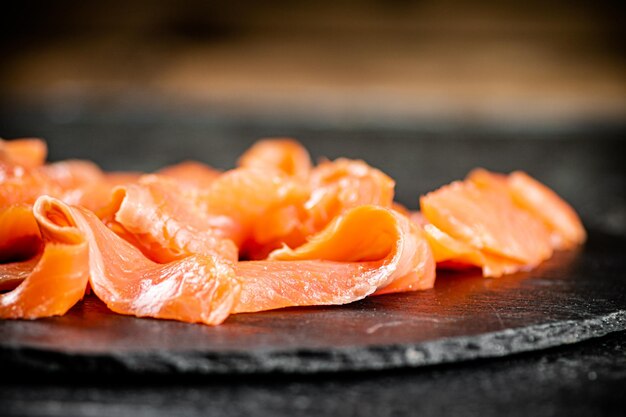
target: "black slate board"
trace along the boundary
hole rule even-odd
[[[561,252],[535,270],[496,279],[485,279],[474,273],[441,273],[433,290],[375,297],[345,306],[284,309],[270,312],[232,316],[221,326],[213,327],[158,320],[133,318],[114,314],[95,298],[88,297],[63,317],[31,321],[0,321],[0,359],[5,369],[53,372],[160,373],[208,374],[219,373],[309,372],[387,369],[418,366],[505,355],[572,343],[626,329],[626,267],[623,255],[626,239],[593,231],[587,244],[577,252]]]

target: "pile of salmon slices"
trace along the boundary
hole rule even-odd
[[[480,268],[486,278],[532,269],[559,250],[570,250],[585,241],[586,233],[576,212],[551,190],[521,171],[501,175],[478,168],[466,177],[420,197],[420,211],[410,211],[394,201],[394,180],[361,160],[340,159],[312,164],[307,150],[292,139],[262,139],[244,153],[233,170],[222,172],[198,162],[184,162],[149,174],[133,172],[105,172],[92,162],[74,159],[46,164],[47,145],[40,139],[0,140],[0,318],[31,319],[64,314],[90,292],[115,313],[217,325],[233,314],[299,306],[347,304],[373,295],[430,289],[434,285],[436,268]]]

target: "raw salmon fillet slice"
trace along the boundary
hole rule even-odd
[[[482,188],[469,181],[457,181],[421,198],[422,212],[427,221],[449,235],[480,250],[529,264],[537,264],[551,256],[552,250],[548,231],[543,224],[528,213],[517,207],[507,193],[502,193],[498,189]]]
[[[435,274],[431,251],[423,236],[415,231],[407,218],[391,210],[375,206],[361,206],[348,211],[337,218],[321,232],[313,237],[305,244],[295,249],[286,247],[272,252],[267,261],[244,261],[237,264],[236,271],[242,285],[241,297],[233,312],[251,312],[284,307],[349,303],[363,298],[378,291],[392,292],[433,288]]]
[[[424,233],[433,252],[437,266],[446,269],[453,269],[462,270],[472,266],[481,268],[484,276],[489,277],[497,277],[515,272],[532,268],[532,265],[527,265],[522,262],[489,253],[476,248],[445,233],[432,224],[426,224],[424,227]]]
[[[372,293],[395,292],[431,288],[434,282],[434,263],[430,249],[420,229],[412,225],[407,218],[391,210],[375,206],[359,206],[337,218],[320,233],[311,237],[308,243],[293,250],[286,248],[273,252],[267,260],[237,262],[222,255],[222,260],[231,261],[241,288],[241,297],[233,312],[249,312],[293,306],[324,304],[340,304],[360,299]],[[188,254],[203,252],[202,245],[194,245],[194,241],[202,237],[201,229],[210,230],[200,214],[187,212],[189,206],[181,205],[171,188],[162,187],[168,183],[155,176],[149,176],[147,182],[152,188],[146,187],[146,182],[118,189],[120,200],[113,207],[113,221],[124,230],[120,232],[114,224],[112,228],[146,253],[158,254],[176,247],[178,254]],[[212,244],[208,246],[214,253],[216,245]],[[197,230],[188,228],[195,222]],[[176,234],[164,233],[171,228]],[[191,215],[192,219],[183,220]]]
[[[300,144],[294,140],[289,138],[269,138],[258,141],[241,156],[238,161],[238,166],[245,168],[254,168],[266,171],[277,171],[285,175],[303,180],[306,180],[309,176],[312,168],[310,156],[307,150]]]
[[[310,230],[319,230],[324,227],[333,219],[348,209],[363,205],[371,204],[386,207],[392,207],[393,201],[395,181],[381,171],[368,165],[363,161],[340,158],[334,161],[324,161],[314,168],[311,174],[310,182],[311,196],[305,204],[308,212],[308,226]]]
[[[141,251],[118,236],[104,225],[92,212],[80,207],[70,207],[58,200],[45,196],[38,199],[35,209],[46,211],[54,210],[67,221],[76,225],[89,244],[89,282],[93,291],[112,311],[122,314],[179,320],[189,322],[199,322],[207,324],[220,324],[229,314],[239,294],[239,285],[228,262],[215,257],[196,255],[189,256],[179,260],[164,264],[155,263],[144,256]]]
[[[22,166],[13,164],[7,160],[0,157],[0,207],[5,207],[17,204],[33,204],[36,199],[41,195],[47,194],[54,195],[59,195],[62,190],[42,173],[35,169],[26,168]]]
[[[390,287],[393,291],[429,288],[434,284],[434,270],[430,249],[413,229],[408,219],[390,210],[373,206],[357,207],[339,218],[307,244],[295,250],[285,248],[272,254],[268,261],[237,262],[234,274],[228,262],[207,262],[208,257],[190,256],[180,261],[164,265],[153,263],[143,256],[135,247],[118,237],[90,212],[82,208],[70,207],[55,199],[41,196],[35,207],[36,212],[53,213],[57,223],[75,225],[89,243],[89,280],[94,293],[106,303],[109,308],[119,313],[218,324],[231,312],[257,311],[292,306],[323,304],[342,304],[358,300],[380,289]],[[233,297],[235,284],[241,287],[241,301],[234,303]],[[366,230],[361,226],[364,221],[371,225]],[[392,287],[397,280],[402,281],[400,286]],[[221,280],[231,285],[219,285]]]
[[[482,187],[501,188],[509,193],[515,204],[543,222],[550,232],[552,246],[556,249],[570,249],[586,241],[586,233],[581,221],[573,208],[552,190],[527,174],[521,171],[516,171],[508,175],[490,172],[484,169],[475,169],[468,175],[468,179]]]
[[[254,247],[256,243],[268,243],[278,236],[288,235],[299,222],[299,213],[308,195],[308,190],[297,181],[277,171],[264,171],[257,168],[237,168],[224,173],[207,189],[198,193],[195,199],[197,208],[211,218],[227,220],[222,223],[222,236],[235,242],[240,249],[243,257],[250,257],[250,247]],[[269,230],[264,225],[271,226]]]
[[[579,217],[572,207],[556,194],[555,192],[523,172],[517,171],[511,174],[508,179],[508,185],[516,203],[537,217],[541,219],[551,232],[553,246],[557,249],[572,249],[586,240],[586,232]]]
[[[104,220],[108,226],[144,252],[149,258],[162,262],[181,256],[197,253],[211,253],[233,263],[242,288],[242,298],[235,311],[256,311],[289,306],[342,303],[359,299],[370,293],[406,291],[432,287],[434,280],[434,262],[423,233],[400,214],[378,206],[359,206],[344,213],[317,235],[311,235],[310,241],[296,250],[300,257],[283,263],[287,248],[276,251],[265,261],[236,263],[229,251],[217,253],[220,236],[228,236],[229,226],[220,231],[223,221],[216,221],[215,214],[220,213],[237,224],[268,220],[262,216],[277,204],[304,204],[304,200],[297,191],[295,200],[288,197],[296,190],[293,182],[282,174],[266,177],[259,176],[260,171],[249,168],[240,168],[226,174],[203,193],[203,202],[195,204],[193,195],[185,199],[176,182],[158,175],[146,175],[135,184],[118,188]],[[379,250],[378,256],[366,260],[360,252],[366,243],[385,236],[395,236],[399,246],[395,247],[387,240],[369,248]],[[383,271],[380,262],[394,252],[403,254],[404,258],[389,261]],[[372,282],[372,275],[387,276],[393,272],[391,281],[383,284]],[[305,248],[317,247],[318,253],[304,253]],[[300,294],[300,298],[286,297],[286,293]],[[324,290],[323,282],[335,278]],[[235,193],[247,193],[246,197],[236,198]],[[400,264],[412,265],[411,269],[399,268]],[[267,294],[269,298],[262,302],[261,294]],[[312,290],[303,293],[302,285]],[[359,292],[357,285],[368,289]],[[326,247],[327,255],[318,251]],[[223,239],[224,243],[232,243],[231,239]],[[204,237],[207,244],[198,244]],[[368,284],[363,280],[369,275]],[[336,286],[343,279],[344,285]],[[245,216],[252,220],[241,220]]]
[[[202,163],[195,161],[186,161],[173,165],[169,166],[158,171],[157,174],[177,180],[179,183],[189,187],[204,189],[210,186],[221,174],[221,172]]]
[[[30,260],[18,264],[12,263],[0,265],[0,283],[21,280],[20,284],[9,292],[0,295],[0,318],[34,318],[63,314],[83,297],[88,281],[94,293],[113,311],[122,314],[197,322],[213,325],[221,323],[230,313],[239,293],[239,286],[230,263],[215,257],[192,255],[177,261],[161,264],[150,261],[136,248],[109,229],[89,210],[79,207],[71,207],[53,197],[43,196],[36,201],[33,212],[41,231],[45,244],[43,253],[37,261]]]
[[[238,248],[223,229],[226,222],[228,230],[232,227],[228,219],[212,217],[200,212],[180,190],[179,182],[160,175],[146,175],[135,183],[118,187],[114,190],[111,203],[99,213],[104,222],[114,231],[138,248],[149,258],[160,263],[168,262],[194,254],[220,257],[231,262],[236,262],[238,258]]]
[[[0,141],[0,207],[16,204],[32,204],[40,195],[48,195],[56,197],[71,205],[80,205],[93,210],[97,210],[108,203],[113,188],[117,185],[136,181],[139,175],[132,173],[105,173],[95,164],[89,161],[79,160],[69,160],[47,164],[43,164],[48,149],[41,139],[22,139],[10,141]]]
[[[88,245],[82,234],[73,224],[53,210],[34,209],[30,216],[35,218],[39,226],[44,244],[42,254],[30,260],[14,263],[0,264],[0,284],[12,281],[19,284],[6,293],[0,294],[0,318],[27,318],[31,319],[64,314],[83,297],[89,276],[88,257]],[[0,238],[2,242],[10,236],[3,234]],[[15,210],[12,217],[17,218]]]
[[[16,139],[9,141],[7,141],[0,139],[0,160],[4,160],[12,164],[21,166],[27,168],[35,168],[43,165],[45,162],[47,154],[47,145],[43,140],[36,138],[26,138],[24,139]]]
[[[554,250],[569,248],[584,242],[585,232],[580,220],[572,208],[552,191],[526,174],[518,171],[508,175],[493,173],[483,169],[476,169],[470,173],[465,181],[458,181],[420,198],[425,232],[432,247],[438,265],[449,267],[463,267],[469,265],[481,267],[485,276],[496,276],[530,269],[551,256]]]
[[[0,264],[15,261],[19,261],[28,259],[40,252],[41,240],[41,234],[36,220],[32,212],[31,206],[23,204],[19,204],[5,207],[0,207]]]
[[[252,239],[246,243],[245,252],[252,259],[263,259],[273,250],[278,248],[283,244],[294,247],[304,244],[309,236],[321,231],[334,219],[348,210],[363,205],[376,205],[384,207],[392,207],[395,182],[382,172],[368,165],[363,161],[341,158],[334,161],[324,161],[310,171],[309,177],[305,179],[292,177],[301,195],[285,203],[276,204],[268,209],[263,216],[263,221],[255,222]],[[274,144],[270,140],[264,143],[266,149]]]

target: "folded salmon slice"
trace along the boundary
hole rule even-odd
[[[483,251],[472,246],[445,233],[432,224],[423,225],[424,233],[432,249],[437,266],[446,269],[466,269],[471,266],[481,268],[484,276],[489,277],[497,277],[515,272],[532,268],[532,265],[527,265],[521,262],[508,258]]]
[[[429,222],[451,236],[481,250],[529,264],[536,264],[550,257],[552,253],[548,232],[542,223],[515,205],[509,195],[496,189],[478,187],[470,181],[458,181],[427,194],[421,200],[422,213]]]
[[[532,268],[552,255],[553,250],[572,248],[585,240],[585,231],[575,211],[552,190],[520,171],[507,175],[495,173],[482,169],[476,169],[471,172],[465,181],[457,181],[421,198],[422,213],[425,233],[433,249],[437,263],[443,267],[462,267],[470,265],[481,267],[485,276],[496,276]]]
[[[26,168],[34,168],[44,165],[47,154],[47,145],[43,140],[36,138],[25,138],[8,141],[0,139],[0,161],[3,160],[12,164],[22,166]]]
[[[462,260],[481,267],[485,276],[497,276],[517,270],[532,268],[551,256],[553,250],[550,240],[550,235],[543,223],[514,203],[506,188],[501,187],[499,183],[492,186],[477,184],[471,180],[454,182],[422,197],[420,201],[423,216],[434,228],[426,228],[426,232],[435,250],[435,257],[440,262],[447,260]],[[442,254],[444,248],[450,253]],[[454,257],[455,252],[460,256]]]
[[[231,262],[238,261],[238,250],[233,241],[225,237],[224,222],[230,227],[229,219],[209,216],[199,211],[181,191],[179,181],[158,175],[145,175],[137,183],[118,187],[114,190],[111,203],[98,213],[108,227],[140,249],[149,258],[160,263],[168,262],[194,254],[220,257]]]
[[[310,171],[310,176],[304,180],[300,179],[296,184],[302,192],[303,198],[295,199],[286,204],[273,206],[264,213],[263,220],[254,224],[252,241],[247,243],[246,252],[254,259],[264,258],[273,250],[285,244],[291,247],[299,246],[306,242],[307,238],[323,229],[336,217],[353,208],[368,204],[391,207],[394,193],[394,181],[382,172],[370,166],[363,161],[341,158],[334,161],[324,161]]]
[[[43,164],[47,152],[47,148],[44,141],[37,139],[22,139],[6,141],[0,139],[0,208],[16,204],[32,204],[42,194],[58,195],[61,191],[60,187],[38,169]]]
[[[326,226],[328,222],[348,209],[362,205],[372,204],[384,207],[392,207],[393,201],[395,181],[381,171],[368,165],[365,161],[340,158],[334,161],[324,161],[313,169],[309,182],[309,186],[311,190],[311,195],[305,205],[308,212],[308,225],[311,230],[317,231]]]
[[[309,242],[295,249],[283,248],[273,252],[266,261],[253,261],[239,262],[235,268],[242,285],[242,290],[239,302],[233,312],[250,312],[294,306],[341,304],[349,303],[363,298],[378,291],[394,292],[432,288],[434,281],[434,264],[430,248],[421,234],[414,229],[407,218],[391,210],[375,206],[361,206],[350,210],[337,218],[321,232],[311,238]]]
[[[186,186],[202,189],[208,188],[221,174],[221,172],[202,163],[195,161],[186,161],[169,166],[158,171],[157,174],[166,177],[175,179],[180,183]]]
[[[508,192],[516,205],[544,223],[545,227],[549,230],[551,237],[551,243],[554,249],[570,249],[586,241],[586,232],[579,217],[573,208],[552,190],[527,174],[521,171],[516,171],[508,175],[490,172],[484,169],[478,168],[470,172],[467,179],[481,187],[504,190],[501,192]]]
[[[108,214],[103,218],[106,224],[151,258],[162,262],[172,256],[183,256],[196,253],[211,253],[231,262],[235,266],[237,278],[241,281],[243,298],[248,300],[239,304],[235,311],[256,311],[288,306],[309,305],[320,302],[326,297],[325,305],[353,301],[373,292],[381,293],[414,290],[432,287],[434,279],[434,261],[426,240],[421,229],[411,224],[405,216],[387,209],[373,206],[362,206],[348,211],[317,235],[311,235],[309,243],[296,249],[299,261],[282,262],[287,254],[287,249],[275,251],[268,260],[253,262],[239,262],[227,250],[217,254],[220,232],[214,233],[214,228],[220,229],[220,223],[193,203],[193,197],[185,198],[176,181],[156,175],[144,176],[137,184],[118,188]],[[293,192],[292,183],[283,176],[260,177],[255,169],[237,169],[218,180],[209,191],[216,195],[205,195],[213,212],[221,212],[238,220],[248,211],[248,221],[268,222],[263,215],[272,205],[273,198],[279,202]],[[383,276],[380,263],[392,254],[405,257],[389,261],[385,271],[395,273],[390,282],[364,284],[367,274]],[[249,191],[248,202],[242,210],[230,204],[243,204],[232,195]],[[313,289],[315,281],[327,287],[326,291],[302,292],[297,287],[303,285]],[[364,244],[369,251],[378,250],[375,256],[367,256],[362,253]],[[294,291],[302,295],[302,299],[289,298],[284,295]],[[399,265],[412,265],[410,269],[395,268]],[[260,303],[261,294],[266,294],[269,298]],[[339,298],[330,298],[329,293],[340,294]],[[318,252],[303,252],[308,249],[316,247]],[[199,244],[204,234],[207,244]],[[367,287],[367,291],[359,290],[358,285]],[[252,191],[255,184],[263,187]],[[389,236],[395,236],[396,241],[390,241]],[[326,254],[319,252],[324,247]]]
[[[71,205],[80,205],[93,210],[97,210],[108,203],[113,189],[116,185],[132,182],[138,178],[137,174],[131,173],[105,173],[95,164],[89,161],[81,160],[68,160],[48,164],[44,164],[47,149],[44,141],[38,139],[19,139],[21,140],[0,141],[0,206],[7,206],[20,203],[31,204],[41,195],[51,195]]]
[[[43,197],[36,202],[39,206],[58,211],[81,231],[89,243],[89,256],[90,284],[93,291],[111,310],[122,314],[178,320],[188,322],[199,322],[207,324],[220,324],[229,314],[239,294],[239,285],[229,264],[216,257],[195,255],[165,264],[158,264],[145,257],[140,250],[118,236],[104,225],[92,212],[80,207],[70,207],[55,199]]]
[[[61,193],[60,187],[36,169],[25,168],[25,167],[8,162],[0,157],[0,207],[18,204],[33,204],[38,197],[43,194],[58,195]]]
[[[523,172],[515,171],[508,178],[508,184],[515,202],[538,218],[542,220],[551,232],[553,246],[557,249],[570,249],[586,241],[586,232],[582,223],[575,210],[552,190]]]
[[[299,224],[302,207],[308,196],[308,189],[295,180],[277,171],[264,171],[257,168],[238,168],[226,172],[213,182],[208,189],[200,191],[193,200],[198,210],[211,218],[225,220],[222,224],[222,236],[235,242],[244,257],[250,257],[256,244],[273,241],[276,235],[286,236]],[[270,229],[258,227],[263,224],[271,225]]]
[[[0,295],[0,318],[26,318],[31,319],[64,314],[83,297],[89,276],[88,255],[88,246],[81,232],[69,221],[54,211],[34,209],[34,216],[39,226],[44,244],[42,255],[23,262],[0,264],[0,287],[11,290]],[[13,216],[19,222],[18,216],[24,216],[24,213],[12,212]],[[9,235],[2,234],[0,240],[5,241]],[[33,211],[29,214],[33,218]]]
[[[269,138],[258,141],[251,147],[238,159],[238,167],[260,169],[266,171],[277,171],[285,175],[303,180],[308,178],[312,167],[309,153],[301,144],[294,140],[289,138]]]
[[[292,306],[320,304],[340,304],[358,300],[372,293],[384,293],[431,288],[434,282],[434,262],[431,251],[421,230],[410,223],[406,217],[391,210],[375,206],[361,206],[348,211],[333,222],[319,234],[311,236],[309,242],[294,250],[286,248],[273,252],[267,260],[236,262],[236,259],[221,257],[232,265],[241,284],[241,297],[233,312],[250,312]],[[190,206],[177,198],[173,188],[176,184],[155,176],[148,176],[138,184],[117,189],[116,195],[119,200],[111,206],[111,221],[105,220],[119,234],[152,257],[175,249],[179,255],[187,255],[208,250],[215,254],[215,241],[205,249],[196,242],[211,227],[201,215],[190,210]],[[172,234],[166,232],[171,228]]]
[[[32,212],[31,206],[22,204],[0,207],[0,263],[4,263],[29,259],[40,252],[41,244],[41,236],[38,224]]]
[[[27,205],[14,205],[0,208],[0,291],[6,291],[14,289],[27,277],[35,266],[37,258],[43,249],[43,244],[38,224],[32,212],[32,207]]]
[[[269,260],[232,263],[213,257],[195,255],[167,264],[158,264],[149,260],[136,248],[112,232],[91,212],[82,208],[69,206],[54,198],[43,196],[37,200],[34,211],[47,243],[42,256],[28,277],[13,291],[3,295],[2,317],[38,317],[55,314],[62,314],[83,296],[88,275],[92,291],[117,313],[217,324],[224,320],[231,312],[250,312],[284,307],[320,304],[343,304],[358,300],[379,290],[390,292],[431,288],[434,282],[434,265],[429,247],[407,218],[391,210],[374,206],[362,206],[346,212],[305,245],[293,250],[285,248],[274,252]],[[56,308],[29,312],[33,307],[26,302],[36,300],[38,306],[44,305],[42,297]],[[39,298],[33,295],[34,282],[41,288]],[[14,267],[11,273],[24,275],[24,271]]]
[[[284,174],[301,190],[300,196],[287,202],[277,202],[266,209],[262,216],[262,220],[254,223],[251,237],[242,249],[245,256],[252,259],[263,259],[273,250],[285,244],[291,247],[299,246],[306,242],[308,236],[317,233],[327,226],[334,218],[348,210],[361,205],[372,204],[388,207],[392,205],[395,182],[382,172],[370,166],[363,161],[341,158],[334,161],[324,161],[312,168],[309,155],[304,147],[291,138],[263,139],[255,144],[239,158],[239,167],[255,168],[259,172]]]
[[[88,279],[88,262],[87,247],[85,242],[71,244],[50,242],[46,244],[42,255],[36,262],[27,261],[18,265],[4,264],[0,266],[0,276],[10,276],[7,281],[20,280],[19,285],[7,293],[0,294],[0,318],[24,318],[31,319],[64,314],[83,297]]]
[[[112,232],[91,211],[78,207],[71,207],[52,197],[42,196],[37,201],[33,210],[45,242],[45,248],[34,268],[17,288],[0,296],[0,316],[7,318],[34,318],[64,313],[83,296],[88,279],[93,292],[112,310],[121,314],[170,319],[209,324],[219,324],[228,316],[239,294],[239,286],[230,263],[214,257],[195,255],[167,264],[160,264],[150,261],[136,248]],[[0,276],[12,274],[14,279],[24,277],[28,266],[32,266],[33,262],[22,267],[11,264],[0,265]]]

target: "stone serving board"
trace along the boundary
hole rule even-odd
[[[303,373],[388,369],[420,366],[500,356],[568,344],[626,329],[626,238],[592,231],[587,244],[577,252],[561,252],[535,270],[494,279],[485,279],[475,272],[440,273],[435,288],[427,291],[374,297],[344,306],[293,308],[253,314],[232,315],[223,325],[215,327],[162,320],[133,318],[112,313],[95,297],[87,297],[64,316],[32,321],[8,320],[0,321],[0,362],[5,370],[49,373],[210,374],[231,374],[276,372]]]

